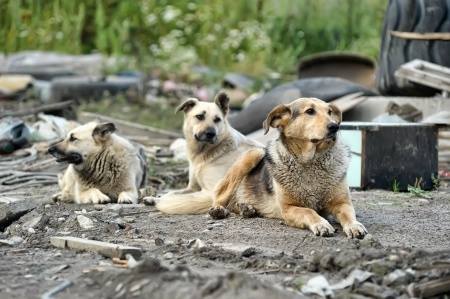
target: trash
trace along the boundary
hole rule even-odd
[[[366,271],[365,271],[358,269],[354,269],[346,278],[335,284],[330,287],[334,290],[336,290],[343,289],[354,285],[357,283],[361,283],[365,281],[373,276],[373,273]]]
[[[69,55],[53,52],[31,51],[25,51],[10,55],[6,57],[3,65],[0,65],[0,73],[21,74],[28,74],[39,80],[50,80],[53,78],[62,76],[85,75],[95,76],[102,75],[105,62],[104,57],[100,54],[78,55]]]
[[[415,122],[419,122],[423,117],[423,112],[418,109],[414,106],[408,103],[401,105],[398,104],[394,102],[390,101],[387,106],[386,108],[386,112],[390,115],[397,115],[406,121]]]
[[[83,215],[78,215],[77,218],[77,220],[79,224],[82,229],[90,229],[94,228],[94,224],[92,220],[89,218]]]
[[[0,99],[5,98],[10,99],[15,97],[16,95],[25,90],[32,85],[33,79],[31,76],[25,75],[0,75]]]
[[[358,288],[356,290],[357,293],[380,299],[393,299],[398,298],[398,295],[396,291],[392,289],[387,287],[383,287],[373,283],[367,282],[363,284]]]
[[[55,295],[61,292],[65,289],[69,287],[73,284],[72,282],[68,280],[65,280],[57,286],[53,288],[49,291],[45,293],[41,296],[41,299],[53,299]]]
[[[22,148],[29,144],[30,137],[30,133],[28,128],[25,123],[21,120],[17,118],[3,118],[0,123],[0,154],[9,154],[20,148]]]
[[[176,160],[181,160],[186,161],[188,160],[187,155],[187,149],[186,140],[183,138],[176,138],[171,144],[169,148],[173,153],[175,161]]]
[[[194,250],[197,249],[199,249],[205,247],[206,245],[203,241],[197,238],[197,239],[190,240],[187,247]]]
[[[334,293],[327,280],[324,275],[320,275],[312,278],[301,288],[302,293],[307,294],[311,294],[318,295],[324,298],[332,298],[334,297]]]
[[[71,249],[75,250],[82,251],[96,252],[104,256],[112,258],[116,257],[121,259],[125,257],[126,254],[131,254],[135,258],[139,258],[143,252],[140,248],[128,246],[119,245],[105,242],[90,240],[81,238],[71,237],[51,237],[50,240],[51,244],[56,247],[66,249]]]
[[[38,115],[39,121],[35,122],[30,128],[31,134],[31,142],[48,141],[63,138],[68,134],[68,132],[80,125],[76,121],[69,121],[62,117],[61,117],[40,113]]]

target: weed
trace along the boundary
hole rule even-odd
[[[421,178],[417,179],[417,177],[414,184],[414,186],[408,185],[407,188],[408,192],[412,195],[418,197],[420,197],[428,199],[432,199],[432,196],[426,191],[422,189],[422,183],[423,179]]]
[[[394,180],[392,184],[392,191],[398,193],[396,192],[400,192],[400,184],[397,180],[397,179],[394,178]]]

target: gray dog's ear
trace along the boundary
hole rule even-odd
[[[291,110],[288,106],[281,104],[277,106],[268,114],[268,115],[265,121],[263,122],[264,134],[267,134],[270,128],[270,127],[277,128],[284,128],[287,124],[289,120],[291,117]]]
[[[196,105],[198,101],[196,98],[189,98],[186,100],[181,104],[177,107],[175,112],[184,111],[182,112],[186,113]]]
[[[116,131],[116,127],[115,127],[114,123],[100,123],[102,124],[98,124],[94,129],[92,135],[94,139],[100,141],[105,141],[108,137],[109,139],[110,135]]]
[[[219,107],[223,114],[225,115],[228,113],[229,109],[229,103],[230,99],[229,98],[225,92],[221,92],[217,94],[214,100],[215,104]]]

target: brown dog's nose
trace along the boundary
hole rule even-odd
[[[329,123],[327,127],[329,132],[332,133],[336,133],[339,129],[339,124],[335,123]]]

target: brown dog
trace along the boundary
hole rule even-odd
[[[280,130],[280,138],[270,142],[265,149],[251,149],[232,166],[216,190],[214,203],[209,212],[213,218],[223,218],[227,213],[227,208],[245,215],[257,214],[266,217],[283,219],[288,225],[300,228],[307,228],[317,235],[330,236],[336,231],[325,218],[321,217],[318,213],[330,214],[336,217],[348,237],[363,238],[367,232],[364,226],[356,220],[354,209],[352,205],[346,180],[346,174],[350,158],[350,151],[338,138],[337,134],[341,120],[341,113],[337,107],[313,98],[302,98],[285,105],[279,105],[270,112],[264,123],[266,134],[271,126]]]

